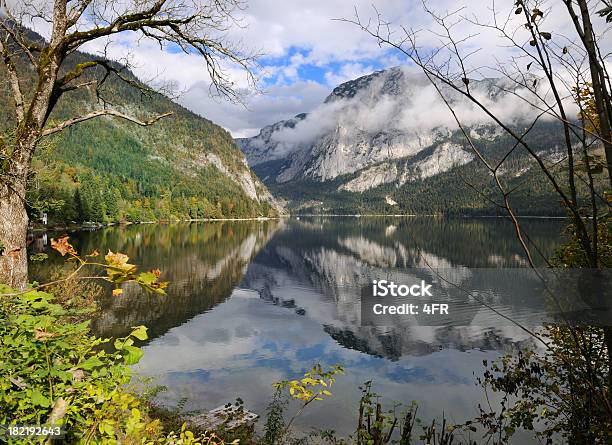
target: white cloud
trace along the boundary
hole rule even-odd
[[[208,94],[208,83],[200,82],[193,85],[189,91],[180,98],[181,103],[199,114],[212,120],[232,132],[234,137],[244,137],[256,135],[263,126],[291,117],[306,110],[310,110],[320,104],[329,92],[328,88],[315,82],[298,80],[289,85],[275,85],[268,88],[261,94],[250,96],[246,102],[246,108],[242,105],[214,99]]]
[[[371,65],[365,65],[361,63],[347,63],[342,65],[339,71],[335,73],[330,71],[325,74],[325,80],[332,88],[340,84],[371,73],[376,69]]]

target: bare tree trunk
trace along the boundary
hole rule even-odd
[[[25,184],[12,184],[10,180],[0,186],[0,241],[4,250],[0,256],[0,282],[18,289],[23,289],[28,281],[28,275],[26,245],[28,222],[25,204]]]
[[[603,61],[597,49],[590,16],[590,12],[587,0],[578,0],[582,21],[582,33],[581,37],[587,51],[592,84],[596,108],[598,114],[600,127],[600,134],[603,142],[610,184],[612,181],[612,129],[610,128],[612,124],[612,105],[610,102],[610,93],[607,89],[605,80],[606,74],[605,69],[602,65]]]

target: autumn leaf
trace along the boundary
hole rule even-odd
[[[108,265],[122,269],[127,265],[131,266],[128,264],[129,258],[127,255],[120,253],[113,253],[110,249],[105,257],[105,260]]]
[[[51,238],[51,247],[57,251],[63,256],[69,254],[74,256],[78,255],[76,251],[73,247],[68,241],[69,237],[65,235],[56,240]]]
[[[34,336],[36,340],[43,340],[54,337],[57,334],[53,333],[50,333],[41,329],[36,328],[34,331]]]
[[[127,255],[120,253],[114,253],[110,249],[105,257],[105,260],[108,266],[106,270],[110,280],[114,282],[124,282],[134,278],[133,274],[136,272],[136,266],[128,263],[129,259]]]
[[[112,294],[113,297],[116,297],[122,295],[123,291],[123,289],[119,288],[115,288],[117,289],[113,289]]]

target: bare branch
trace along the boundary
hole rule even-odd
[[[72,91],[92,86],[98,86],[99,82],[96,80],[89,80],[91,81],[86,81],[76,84],[72,84],[68,86],[61,89],[62,94],[66,92]]]
[[[74,6],[72,10],[68,13],[68,17],[67,26],[68,29],[75,25],[92,2],[94,0],[80,0],[78,4]]]
[[[15,23],[8,23],[5,19],[0,16],[0,27],[7,35],[11,37],[12,42],[17,45],[26,56],[30,62],[35,68],[39,65],[32,51],[40,51],[40,48],[34,43],[27,40],[24,36],[24,31],[21,29],[15,29],[15,27],[20,27],[20,25]]]
[[[548,168],[541,157],[520,135],[467,89],[461,88],[468,85],[470,80],[463,77],[463,83],[457,82],[464,74],[455,74],[449,71],[448,64],[436,65],[431,57],[423,57],[416,42],[416,32],[403,28],[405,35],[400,39],[394,39],[390,30],[390,25],[382,20],[377,12],[379,20],[378,25],[374,27],[361,21],[358,15],[353,19],[340,19],[343,21],[354,24],[376,39],[379,45],[387,45],[398,50],[404,54],[428,76],[434,83],[439,82],[469,100],[481,110],[507,134],[513,138],[519,145],[525,149],[536,162],[541,170],[572,216],[578,231],[581,244],[588,257],[596,264],[596,260],[592,255],[593,251],[589,234],[576,201],[574,187],[570,187],[570,195],[568,196],[557,179]],[[441,26],[447,28],[448,42],[447,48],[457,57],[462,57],[454,50],[453,38],[447,24],[439,17],[433,17]],[[534,57],[544,69],[547,64],[546,55],[538,48],[540,55]],[[568,145],[568,150],[572,150],[571,141],[567,137],[568,125],[564,124],[564,131]],[[557,92],[555,96],[557,106],[562,105],[560,96]],[[534,38],[536,47],[542,45],[541,39]],[[547,77],[552,84],[556,81],[549,73]],[[531,33],[540,33],[535,28],[531,28]],[[566,115],[562,113],[563,118],[567,120]],[[567,161],[573,164],[573,160]]]
[[[94,12],[96,24],[93,28],[86,30],[79,30],[66,34],[61,44],[68,53],[85,43],[100,38],[128,31],[134,31],[149,39],[157,42],[162,49],[169,44],[188,54],[196,54],[202,57],[209,75],[213,92],[235,102],[241,102],[241,96],[224,65],[231,64],[236,65],[244,70],[250,88],[256,89],[257,81],[253,73],[258,55],[246,53],[239,47],[230,43],[224,35],[230,24],[238,24],[233,15],[234,9],[242,9],[242,0],[225,0],[189,7],[164,0],[157,0],[140,11],[128,13],[119,13],[114,20],[108,20],[103,16],[109,11]]]
[[[174,113],[169,112],[158,115],[153,118],[146,121],[142,121],[132,116],[127,115],[118,111],[110,109],[103,109],[91,112],[82,116],[67,120],[53,127],[52,127],[42,131],[41,136],[47,136],[61,131],[66,128],[76,124],[82,122],[101,116],[113,116],[124,119],[143,127],[152,125],[159,120],[165,117],[172,115]]]

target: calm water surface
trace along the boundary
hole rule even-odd
[[[452,421],[460,421],[475,414],[477,405],[485,400],[474,379],[482,372],[482,360],[492,360],[504,351],[532,343],[521,330],[503,322],[488,309],[462,313],[443,326],[361,327],[359,287],[380,276],[411,277],[413,269],[431,266],[445,270],[456,280],[469,284],[470,269],[525,267],[525,261],[508,221],[492,219],[382,218],[312,218],[263,222],[225,222],[115,227],[99,231],[70,234],[79,252],[114,250],[126,253],[143,268],[161,268],[164,279],[171,282],[166,297],[146,295],[134,287],[127,287],[121,297],[106,296],[100,300],[101,314],[92,324],[96,333],[105,336],[125,335],[133,325],[148,325],[152,339],[144,345],[145,355],[136,370],[168,388],[158,400],[171,407],[186,399],[186,410],[212,409],[240,396],[249,409],[263,415],[273,392],[272,382],[299,376],[314,363],[345,365],[346,375],[339,378],[332,398],[323,402],[300,418],[297,426],[305,430],[312,425],[348,434],[354,430],[360,383],[373,379],[376,392],[390,400],[420,403],[419,414],[423,419],[444,414]],[[562,221],[530,220],[525,222],[530,239],[546,254],[551,254],[560,237]],[[540,308],[527,307],[525,303],[504,295],[489,301],[495,308],[526,324]],[[34,265],[34,279],[49,271]],[[59,256],[51,252],[51,261],[60,261]]]

